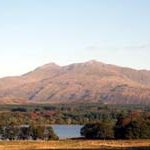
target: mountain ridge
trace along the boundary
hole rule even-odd
[[[68,103],[77,102],[75,103],[84,102],[98,102],[116,104],[150,104],[150,70],[138,70],[130,68],[124,67],[120,67],[115,65],[107,64],[95,60],[91,60],[84,63],[77,63],[64,66],[60,66],[54,63],[50,63],[39,67],[32,71],[22,75],[13,77],[0,78],[0,104],[7,103],[11,104],[14,103]]]

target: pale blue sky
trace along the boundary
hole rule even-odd
[[[0,0],[0,76],[17,75],[27,72],[37,67],[46,63],[53,62],[63,65],[77,62],[81,62],[93,59],[103,62],[140,69],[150,69],[150,0]]]

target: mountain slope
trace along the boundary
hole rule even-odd
[[[95,61],[89,61],[89,62],[73,64],[66,66],[61,67],[55,64],[48,64],[38,68],[33,71],[18,77],[14,77],[4,78],[0,79],[0,103],[54,103],[87,102],[101,102],[105,103],[128,104],[139,104],[141,103],[146,104],[150,104],[150,71],[140,70],[136,70],[128,68],[124,68]]]

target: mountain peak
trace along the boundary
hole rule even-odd
[[[103,64],[105,63],[95,60],[92,60],[85,62],[85,64]]]
[[[60,66],[54,63],[50,63],[46,64],[38,68],[40,69],[53,68],[59,67]]]
[[[97,63],[99,61],[92,59],[94,60],[90,60],[86,62],[88,63]]]

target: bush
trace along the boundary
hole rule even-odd
[[[48,127],[42,126],[38,126],[40,125],[36,126],[30,126],[30,134],[33,140],[41,139],[42,140],[58,140],[58,136],[54,133],[53,128],[49,126]]]

